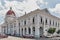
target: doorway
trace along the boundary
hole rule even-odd
[[[40,37],[44,36],[43,35],[43,27],[40,27],[39,29],[40,33]]]

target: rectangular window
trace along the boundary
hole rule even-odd
[[[26,19],[24,22],[24,25],[26,25]]]
[[[20,28],[20,24],[19,22],[19,26]]]
[[[42,22],[42,16],[41,18],[41,24]]]
[[[53,27],[54,25],[54,20],[53,22]]]
[[[56,25],[57,27],[57,23],[56,21]]]
[[[45,24],[47,25],[47,20],[46,18]]]
[[[51,19],[50,21],[50,26],[51,24]]]
[[[35,23],[34,16],[33,18],[33,25]]]

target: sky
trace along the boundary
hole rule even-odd
[[[48,10],[51,14],[56,16],[60,18],[60,0],[0,0],[0,23],[1,25],[4,21],[4,17],[5,19],[6,14],[10,7],[12,7],[12,8],[15,13],[17,17],[19,17],[25,14],[25,11],[27,13],[37,9],[42,9],[47,8]]]

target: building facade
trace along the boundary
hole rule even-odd
[[[41,9],[43,10],[37,9],[35,10],[30,12],[30,13],[27,14],[25,13],[26,14],[17,18],[13,10],[12,9],[11,7],[10,9],[7,13],[5,18],[5,22],[1,25],[2,30],[0,31],[5,34],[17,36],[24,36],[28,35],[29,36],[40,37],[44,35],[47,36],[48,34],[47,30],[52,27],[52,28],[56,28],[56,31],[60,29],[60,18],[54,16],[50,14],[48,10],[46,9]],[[53,34],[56,35],[56,32]]]

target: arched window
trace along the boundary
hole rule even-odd
[[[42,16],[41,18],[41,24],[42,22]]]
[[[33,29],[33,35],[35,35],[35,27],[31,28]]]
[[[50,26],[51,24],[51,19],[50,21]]]
[[[56,21],[56,25],[57,27],[57,23]]]
[[[35,31],[35,27],[33,27],[33,31]]]
[[[34,16],[33,18],[33,25],[35,23]]]
[[[26,25],[26,19],[24,22],[24,25]]]
[[[31,34],[31,29],[29,27],[28,31],[29,29],[29,34]]]
[[[19,28],[20,26],[20,21],[19,23]]]
[[[54,25],[54,20],[53,22],[53,27]]]
[[[46,24],[47,26],[47,18],[45,22]]]

